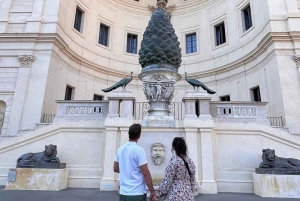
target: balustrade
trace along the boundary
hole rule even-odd
[[[56,122],[62,120],[94,120],[92,119],[99,120],[104,120],[106,117],[108,113],[109,106],[109,102],[107,101],[56,101],[58,105],[57,109],[57,113],[54,120]]]

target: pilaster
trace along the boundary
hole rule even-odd
[[[44,0],[35,0],[33,8],[32,16],[27,18],[27,23],[25,32],[28,33],[39,33],[40,31],[41,25],[41,21],[44,4]]]
[[[200,128],[200,132],[201,150],[201,159],[202,179],[202,183],[199,189],[199,193],[206,194],[217,194],[217,186],[215,181],[214,170],[215,170],[214,163],[213,139],[212,134],[213,128],[207,128]]]
[[[186,136],[185,140],[187,144],[189,152],[189,156],[192,160],[194,163],[196,167],[196,174],[195,185],[197,185],[198,190],[199,188],[200,183],[199,179],[199,175],[198,160],[198,129],[196,128],[185,128],[185,132]]]
[[[132,95],[132,93],[127,91],[114,91],[109,94],[108,98],[109,102],[109,112],[105,120],[106,134],[106,146],[104,152],[105,157],[104,158],[104,165],[103,170],[104,168],[103,177],[100,186],[100,190],[111,191],[118,190],[118,178],[113,171],[113,165],[115,156],[118,148],[117,145],[119,129],[120,129],[120,145],[123,145],[128,139],[128,131],[129,127],[133,124],[133,103],[135,99]]]
[[[19,55],[20,66],[19,68],[15,91],[10,115],[8,128],[7,135],[12,136],[14,136],[18,134],[18,132],[20,125],[22,115],[23,111],[24,103],[27,89],[28,81],[31,69],[31,65],[35,58],[34,55]]]
[[[118,127],[106,127],[106,131],[105,148],[103,166],[103,176],[101,180],[100,186],[100,190],[110,191],[114,191],[118,190],[118,186],[117,181],[115,178],[115,174],[113,170],[114,159],[116,154],[117,148],[117,139]]]
[[[186,141],[189,146],[189,150],[194,150],[189,152],[191,159],[195,162],[196,166],[200,164],[200,171],[197,170],[199,175],[201,171],[201,178],[198,174],[195,180],[201,184],[198,189],[198,193],[207,194],[217,194],[217,186],[214,177],[214,160],[213,139],[212,134],[213,132],[214,122],[210,113],[210,107],[211,95],[210,95],[203,91],[188,91],[186,97],[182,98],[186,106],[186,115],[184,119],[184,126],[186,133]],[[199,117],[196,116],[196,104],[198,104],[199,112],[198,110]],[[200,132],[200,136],[197,136],[199,127]],[[199,158],[198,152],[201,153]],[[200,137],[200,145],[199,140]]]
[[[300,55],[296,55],[295,54],[294,59],[297,65],[299,77],[300,79]]]
[[[13,0],[3,0],[2,5],[0,9],[0,33],[4,33],[6,32],[6,28],[8,23],[8,18],[11,5],[12,1]]]

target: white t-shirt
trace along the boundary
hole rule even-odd
[[[146,187],[146,185],[144,181],[143,175],[140,169],[140,166],[147,164],[146,152],[145,151],[142,147],[138,146],[136,142],[134,142],[128,141],[128,142],[121,146],[118,150],[115,159],[115,161],[119,163],[120,177],[120,194],[125,195],[142,195],[146,193],[147,192]]]

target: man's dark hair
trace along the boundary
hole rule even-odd
[[[139,124],[134,124],[130,126],[129,131],[129,139],[131,140],[135,140],[139,138],[141,134],[141,125]]]

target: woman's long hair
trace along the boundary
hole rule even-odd
[[[190,176],[191,176],[191,174],[188,164],[183,157],[187,156],[187,146],[184,139],[179,137],[176,137],[173,139],[172,146],[175,151],[177,156],[181,157],[184,162],[185,165],[187,169]]]

